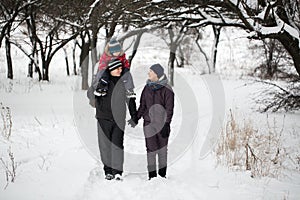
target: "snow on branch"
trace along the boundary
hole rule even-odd
[[[87,15],[86,21],[87,19],[87,22],[90,18],[95,8],[98,4],[100,1],[101,0],[95,0],[94,2],[90,7],[90,9]]]
[[[199,21],[195,23],[193,23],[187,26],[192,28],[194,27],[198,27],[210,24],[221,25],[240,25],[240,24],[237,20],[228,18],[222,16],[221,13],[218,13],[219,17],[214,17],[209,14],[204,10],[206,9],[199,9],[198,11],[199,13],[202,17],[202,19],[191,18],[192,21]]]
[[[284,28],[284,23],[281,23],[277,24],[277,26],[269,27],[264,26],[260,26],[260,28],[258,25],[258,29],[255,31],[257,31],[261,34],[263,35],[267,35],[276,34],[282,32]]]
[[[254,36],[254,31],[258,34],[266,36],[269,35],[280,34],[285,31],[286,32],[294,38],[299,41],[299,49],[300,47],[300,34],[297,28],[295,28],[283,21],[277,14],[277,10],[279,6],[279,5],[276,4],[276,1],[273,1],[269,2],[267,6],[265,6],[261,12],[253,16],[254,12],[247,6],[249,5],[251,6],[253,2],[246,2],[234,0],[230,0],[228,1],[238,9],[236,11],[239,16],[239,17],[247,27],[251,30],[250,35],[251,33],[251,37]],[[266,26],[261,23],[266,20],[266,19],[270,13],[275,20],[276,24],[275,26]],[[206,16],[207,20],[213,21],[216,23],[215,19],[209,18]]]
[[[287,32],[293,37],[298,40],[299,44],[299,49],[300,47],[300,38],[298,30],[294,28],[288,24],[286,23],[281,19],[280,18],[275,12],[274,14],[276,22],[279,26],[281,23],[283,27],[283,31],[284,30]]]
[[[256,27],[256,31],[263,35],[280,34],[280,33],[285,31],[294,38],[299,41],[299,49],[300,47],[300,35],[298,30],[290,25],[284,22],[276,13],[277,12],[273,12],[273,15],[275,19],[277,26],[270,27],[262,26],[261,25]]]
[[[73,22],[72,22],[68,20],[56,17],[56,18],[53,19],[59,22],[62,22],[69,25],[73,27],[82,28],[83,28],[83,26],[77,23]]]
[[[123,41],[127,38],[137,35],[140,33],[145,32],[149,32],[156,29],[160,28],[162,26],[150,26],[148,27],[135,29],[131,31],[126,32],[125,34],[119,36],[118,39],[119,41]]]
[[[256,17],[257,19],[264,20],[265,19],[268,12],[266,11],[270,8],[266,7],[265,7],[262,12],[259,13]]]
[[[7,9],[1,2],[0,5],[5,15],[5,21],[3,21],[5,24],[13,22],[15,18],[16,18],[20,11],[24,9],[28,6],[32,5],[40,1],[38,0],[34,0],[32,1],[28,0],[28,1],[21,5],[15,9],[14,9],[12,13],[7,12]]]

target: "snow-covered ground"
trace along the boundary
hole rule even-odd
[[[80,77],[66,77],[64,60],[62,54],[56,55],[50,70],[50,83],[40,82],[26,78],[27,59],[17,50],[14,54],[15,72],[15,80],[11,81],[5,79],[5,65],[0,66],[0,102],[11,109],[12,119],[12,129],[11,138],[7,140],[0,136],[0,156],[10,169],[9,148],[17,165],[15,182],[7,184],[4,164],[0,163],[0,199],[6,200],[15,199],[29,200],[38,199],[48,200],[57,199],[145,199],[196,199],[300,199],[300,175],[298,162],[298,170],[285,170],[281,178],[251,178],[249,172],[241,171],[230,171],[225,167],[217,165],[214,153],[204,157],[200,157],[200,153],[205,142],[209,131],[212,126],[219,126],[213,121],[214,115],[214,102],[207,75],[200,75],[194,65],[201,65],[201,61],[186,69],[176,69],[175,84],[176,104],[169,149],[170,157],[170,163],[167,179],[157,178],[147,182],[145,148],[142,131],[141,122],[136,128],[126,127],[125,146],[125,169],[124,178],[122,182],[104,180],[102,166],[97,160],[99,155],[97,147],[94,111],[89,105],[84,91],[79,90]],[[242,65],[249,69],[253,63],[246,49],[239,51],[236,42],[233,48],[226,38],[221,41],[222,50],[218,59],[219,64],[224,71],[221,83],[224,89],[224,95],[219,94],[219,103],[225,106],[219,111],[227,115],[230,108],[238,115],[240,120],[251,119],[255,127],[259,129],[267,129],[267,119],[267,115],[255,112],[252,97],[254,93],[261,90],[263,86],[259,84],[251,84],[245,79],[239,80],[240,75],[235,68]],[[145,81],[148,67],[155,62],[159,62],[166,66],[169,51],[161,49],[162,41],[150,39],[146,37],[143,44],[144,48],[139,51],[135,58],[132,68],[138,95],[140,94]],[[275,120],[278,129],[283,129],[284,146],[299,156],[300,130],[300,113],[281,113],[275,114],[269,113],[268,118],[271,121]],[[0,62],[5,63],[3,54],[1,50]],[[243,62],[237,62],[243,57]]]

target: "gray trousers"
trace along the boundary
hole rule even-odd
[[[104,170],[105,174],[122,174],[123,170],[124,154],[124,147],[123,143],[124,139],[124,131],[118,127],[118,125],[113,121],[101,119],[98,119],[97,127],[98,131],[98,142],[100,153],[101,160],[104,166]]]
[[[159,169],[166,168],[167,166],[167,157],[168,147],[167,149],[168,143],[168,136],[167,138],[163,138],[160,133],[160,131],[156,131],[156,127],[151,126],[151,124],[146,125],[148,126],[144,126],[144,132],[146,144],[147,156],[147,161],[148,165],[147,167],[149,172],[154,171],[156,171],[157,166],[156,161],[156,157],[158,157],[158,165]]]

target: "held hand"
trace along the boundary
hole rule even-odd
[[[168,122],[167,121],[161,131],[161,135],[164,139],[165,138],[169,137],[170,133],[170,123]]]
[[[127,121],[129,123],[127,124],[134,128],[138,123],[138,120],[136,116],[132,116],[134,117],[130,117],[132,118]]]

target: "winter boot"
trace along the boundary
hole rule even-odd
[[[136,93],[132,90],[126,90],[126,95],[128,99],[132,98],[136,98]]]
[[[160,168],[158,173],[161,177],[166,178],[166,175],[167,167],[162,167],[164,168]]]
[[[115,176],[115,180],[119,181],[123,181],[123,177],[119,174],[116,174]]]
[[[108,88],[108,82],[106,80],[102,79],[101,79],[97,85],[96,90],[95,88],[94,95],[97,96],[105,96],[107,94]]]
[[[95,96],[105,96],[107,94],[107,90],[105,89],[98,89],[100,90],[95,90],[94,93]]]
[[[157,172],[155,171],[150,171],[152,172],[148,172],[148,180],[150,180],[155,177],[157,177]]]
[[[106,180],[110,180],[114,179],[114,175],[110,174],[106,174],[105,177]]]

